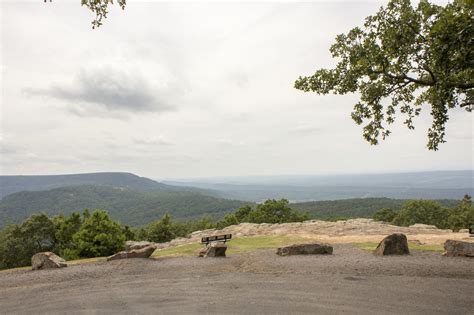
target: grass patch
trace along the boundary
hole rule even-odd
[[[298,236],[257,236],[255,237],[240,237],[234,238],[229,242],[227,243],[228,247],[227,253],[228,255],[252,251],[260,249],[275,248],[289,245],[297,243],[303,243],[308,242],[309,239]],[[158,250],[156,250],[152,256],[153,258],[166,257],[191,256],[197,255],[198,250],[204,247],[204,245],[197,243],[193,244],[189,244]]]
[[[82,264],[91,263],[102,261],[105,261],[106,259],[106,257],[96,257],[92,258],[87,258],[74,260],[66,261],[67,264],[70,265]]]
[[[434,245],[420,245],[412,243],[409,242],[408,245],[410,250],[427,251],[440,252],[444,252],[444,248],[443,245],[436,244]],[[364,242],[366,243],[355,243],[354,245],[359,248],[368,251],[373,251],[377,247],[378,243],[368,242]]]

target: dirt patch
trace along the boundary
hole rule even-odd
[[[9,313],[168,313],[340,313],[344,312],[361,314],[402,313],[470,313],[473,308],[472,287],[474,283],[474,259],[442,257],[439,253],[412,251],[412,255],[397,257],[378,257],[349,245],[334,245],[334,255],[280,257],[275,255],[275,250],[262,250],[230,256],[226,258],[210,258],[184,257],[161,259],[135,259],[74,265],[63,269],[38,271],[22,270],[0,273],[0,302],[2,312]]]

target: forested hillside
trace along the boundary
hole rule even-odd
[[[177,219],[191,219],[207,214],[213,217],[218,218],[235,209],[250,203],[241,201],[222,199],[204,195],[191,191],[166,191],[162,190],[152,191],[139,191],[122,187],[84,185],[80,186],[63,187],[45,191],[24,191],[8,195],[0,201],[0,227],[10,223],[20,223],[33,213],[44,212],[50,216],[61,213],[67,214],[87,208],[92,209],[100,208],[108,210],[112,218],[126,224],[137,226],[145,224],[160,218],[167,212]]]
[[[377,211],[384,208],[388,208],[398,212],[408,200],[401,199],[379,198],[355,198],[353,199],[334,200],[326,201],[320,201],[297,203],[291,204],[291,208],[307,212],[315,218],[326,219],[340,218],[371,217]],[[448,207],[454,207],[460,200],[447,199],[442,200],[435,200],[442,205]]]

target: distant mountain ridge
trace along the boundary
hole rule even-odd
[[[374,174],[323,175],[311,176],[280,176],[230,177],[195,179],[173,180],[163,181],[163,183],[176,186],[189,186],[216,191],[216,196],[258,202],[270,198],[285,198],[295,202],[345,199],[352,198],[360,198],[383,197],[402,199],[460,199],[466,194],[474,195],[474,171],[470,170],[462,171],[444,171]]]
[[[124,187],[101,185],[79,185],[56,188],[50,190],[34,191],[22,191],[7,195],[0,202],[0,227],[13,223],[20,223],[33,213],[44,212],[51,216],[62,214],[68,215],[74,211],[81,211],[86,208],[91,209],[101,208],[109,211],[112,218],[133,226],[139,226],[161,218],[167,212],[175,218],[188,220],[206,215],[216,218],[222,217],[227,213],[249,203],[241,201],[218,198],[190,191],[160,190],[139,191]]]

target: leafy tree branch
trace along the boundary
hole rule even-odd
[[[343,94],[359,92],[360,100],[354,107],[352,118],[359,125],[364,124],[363,135],[368,142],[374,145],[379,143],[380,138],[384,139],[391,133],[387,126],[394,122],[398,110],[406,117],[404,123],[410,129],[414,129],[413,119],[419,115],[423,104],[429,104],[431,108],[432,124],[428,131],[428,149],[437,151],[440,143],[445,143],[445,125],[449,118],[448,109],[459,107],[471,112],[474,105],[474,20],[472,0],[455,0],[445,6],[434,5],[425,0],[413,7],[410,0],[392,0],[374,15],[367,17],[363,27],[355,27],[346,34],[339,34],[330,49],[331,55],[339,61],[334,69],[319,69],[312,76],[300,77],[295,83],[295,88],[307,92],[311,91],[321,94]]]

